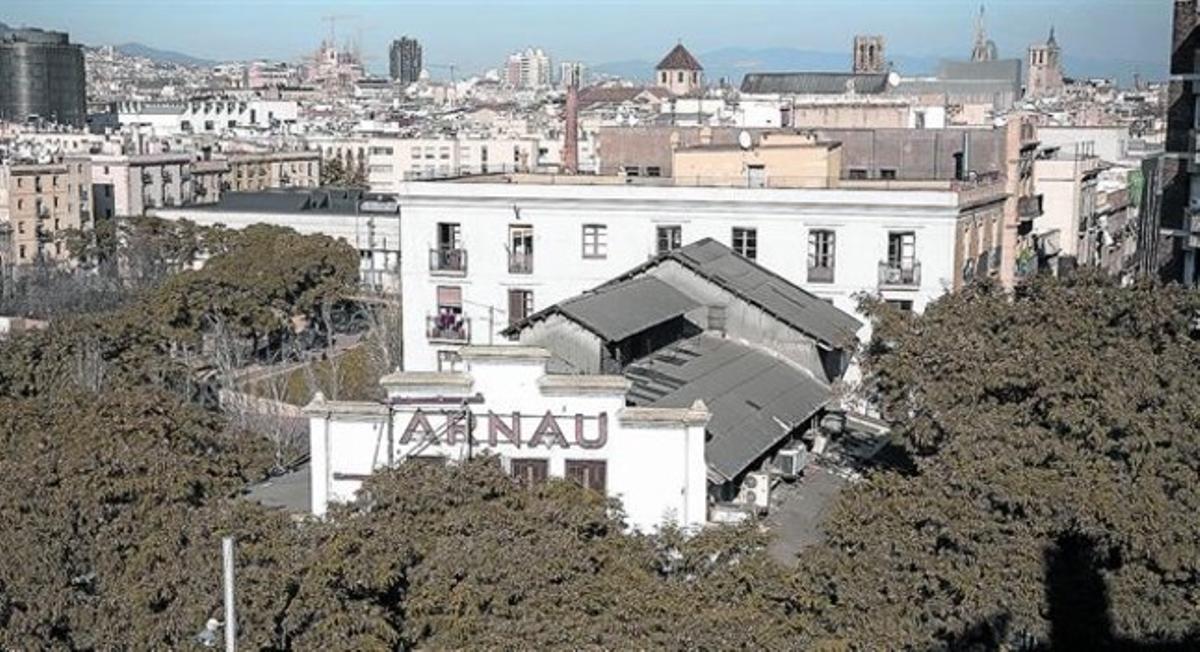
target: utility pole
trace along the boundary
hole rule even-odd
[[[224,606],[225,628],[225,644],[226,652],[236,652],[236,626],[234,596],[234,539],[230,535],[222,538],[224,581]]]

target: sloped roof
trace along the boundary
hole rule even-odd
[[[788,93],[799,94],[844,94],[851,91],[860,94],[878,94],[886,92],[888,88],[888,74],[862,74],[819,72],[780,72],[778,73],[749,73],[744,76],[740,89],[742,93],[755,94]]]
[[[793,328],[832,348],[844,348],[855,339],[861,324],[856,318],[710,238],[704,238],[681,248],[660,255],[613,281],[617,282],[640,275],[649,268],[669,260],[677,262],[694,273],[768,313]]]
[[[951,80],[960,81],[1003,80],[1007,82],[1020,84],[1022,65],[1021,59],[1006,59],[987,61],[965,61],[943,60],[938,64],[936,76],[939,80],[947,81]]]
[[[626,396],[634,406],[671,407],[689,407],[697,400],[703,400],[711,414],[707,427],[706,458],[710,471],[727,480],[738,476],[760,457],[820,410],[831,399],[831,390],[794,364],[752,346],[710,335],[698,335],[660,350],[634,363],[626,369],[625,375],[634,384]]]
[[[664,282],[654,277],[639,277],[611,285],[606,285],[551,306],[510,327],[504,333],[516,333],[526,326],[554,314],[562,314],[608,342],[619,342],[635,334],[680,316],[701,305]]]
[[[597,104],[620,104],[637,100],[642,95],[647,93],[659,99],[665,99],[669,94],[666,90],[656,87],[591,86],[579,91],[579,98],[580,105],[585,107]]]
[[[701,304],[654,277],[640,277],[618,284],[598,289],[560,303],[557,307],[559,311],[608,341],[615,342],[682,315]]]
[[[679,42],[656,66],[656,70],[677,70],[702,71],[703,67],[695,57]]]

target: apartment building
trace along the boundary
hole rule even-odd
[[[96,218],[100,219],[144,215],[151,209],[179,206],[191,203],[194,195],[191,167],[193,156],[187,153],[165,153],[134,155],[98,155],[91,158],[91,173],[94,185]]]
[[[533,171],[538,162],[539,148],[537,138],[478,138],[461,137],[441,139],[372,138],[367,145],[367,179],[372,192],[393,193],[406,181],[457,177],[462,176]]]
[[[131,101],[112,103],[108,109],[121,127],[141,127],[149,129],[157,135],[173,135],[182,133],[213,134],[235,129],[286,131],[298,122],[299,106],[295,101],[262,99],[247,100],[229,99],[215,99],[168,101]]]
[[[229,155],[227,159],[228,171],[224,173],[222,188],[227,191],[259,191],[276,188],[315,188],[320,184],[321,153],[310,151],[283,151],[281,152],[241,153]]]
[[[408,183],[396,195],[405,219],[401,235],[401,281],[405,311],[405,366],[410,370],[452,369],[460,346],[471,344],[493,344],[503,341],[502,331],[528,315],[688,243],[710,237],[847,312],[857,313],[857,293],[877,294],[905,309],[922,310],[927,303],[975,278],[1000,274],[1006,193],[1003,183],[913,182],[905,189],[866,180],[832,189],[725,188],[564,183],[561,179],[513,176],[508,183]]]
[[[1040,152],[1034,166],[1034,183],[1041,198],[1043,213],[1035,230],[1043,237],[1053,241],[1059,260],[1072,264],[1086,260],[1098,234],[1096,229],[1098,176],[1106,168],[1088,143],[1082,143],[1066,148],[1046,148]]]
[[[65,157],[58,162],[47,164],[30,164],[12,163],[0,165],[0,228],[5,231],[2,239],[5,245],[0,251],[0,267],[6,270],[14,266],[30,265],[39,262],[66,263],[70,255],[64,239],[65,232],[71,229],[90,228],[92,224],[91,203],[91,171],[86,158]]]

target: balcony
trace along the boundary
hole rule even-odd
[[[466,343],[470,341],[470,319],[457,314],[447,312],[437,316],[427,315],[427,337],[430,342],[453,343]]]
[[[513,252],[509,254],[508,265],[509,273],[516,274],[533,274],[533,254],[524,252]]]
[[[430,250],[430,272],[435,274],[450,275],[465,275],[467,268],[467,253],[465,249],[457,248],[438,248]]]
[[[880,261],[878,269],[878,282],[880,289],[916,289],[920,286],[921,274],[921,265],[918,261],[908,262],[900,262]]]
[[[809,267],[807,270],[807,282],[812,283],[832,283],[834,280],[834,269],[831,267]]]
[[[1020,221],[1024,222],[1033,220],[1043,215],[1044,195],[1039,194],[1026,197],[1021,197],[1018,202],[1018,214]]]

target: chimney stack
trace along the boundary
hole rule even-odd
[[[563,171],[567,174],[578,174],[578,95],[577,80],[573,80],[568,86],[565,109],[565,135],[563,151]]]

